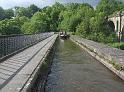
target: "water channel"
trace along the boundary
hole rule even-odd
[[[53,61],[51,72],[48,76],[47,83],[46,82],[45,92],[124,92],[124,82],[104,66],[91,56],[85,51],[76,45],[76,44],[69,40],[59,40],[55,54]]]

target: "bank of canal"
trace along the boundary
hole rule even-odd
[[[46,82],[45,92],[124,92],[124,82],[109,70],[95,59],[91,56],[85,51],[79,47],[74,43],[69,40],[64,40],[66,41],[60,40],[58,43],[57,47],[53,61],[51,72],[48,76],[47,83]]]

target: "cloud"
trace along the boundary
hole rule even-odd
[[[72,3],[70,2],[77,3],[88,3],[94,7],[97,5],[100,0],[55,0],[56,2],[65,3]]]
[[[4,8],[11,8],[15,6],[21,6],[26,7],[32,4],[36,4],[37,6],[42,7],[54,4],[55,0],[0,0],[0,6]]]
[[[59,2],[63,4],[72,2],[77,3],[88,3],[92,5],[94,7],[97,5],[100,0],[0,0],[0,6],[6,9],[7,8],[11,8],[15,6],[21,6],[26,7],[32,4],[38,5],[36,6],[43,8],[41,7],[52,5],[56,2]],[[124,0],[120,0],[123,2],[124,2]]]
[[[4,8],[8,8],[14,5],[16,5],[16,3],[11,0],[0,0],[0,6]]]
[[[97,5],[100,0],[0,0],[0,7],[3,7],[5,9],[12,8],[16,6],[20,6],[27,7],[32,4],[34,4],[41,8],[45,7],[46,6],[50,6],[54,4],[55,2],[59,2],[63,4],[72,2],[77,3],[88,3],[92,5],[94,7]],[[123,2],[124,2],[124,0],[120,0]]]

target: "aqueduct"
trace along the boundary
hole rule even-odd
[[[120,41],[124,41],[124,11],[119,11],[121,12],[117,12],[117,13],[112,15],[108,17],[108,20],[110,24],[113,28],[115,31],[117,35],[120,40]]]

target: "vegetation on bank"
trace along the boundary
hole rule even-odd
[[[13,34],[31,34],[43,32],[47,32],[54,31],[54,32],[62,30],[66,31],[71,32],[74,34],[79,35],[85,38],[99,42],[107,43],[111,43],[115,42],[116,35],[114,31],[113,26],[110,24],[109,23],[107,19],[107,16],[112,14],[117,11],[124,10],[124,5],[121,1],[117,0],[101,0],[98,4],[95,9],[90,5],[86,3],[80,4],[82,3],[73,3],[65,4],[65,5],[58,3],[53,4],[55,5],[45,7],[41,9],[34,5],[32,5],[27,8],[21,7],[15,7],[15,10],[10,9],[6,10],[0,8],[0,34],[8,35]],[[13,16],[15,15],[16,17]]]
[[[110,43],[109,45],[116,48],[124,50],[124,42],[113,42],[115,43]]]

